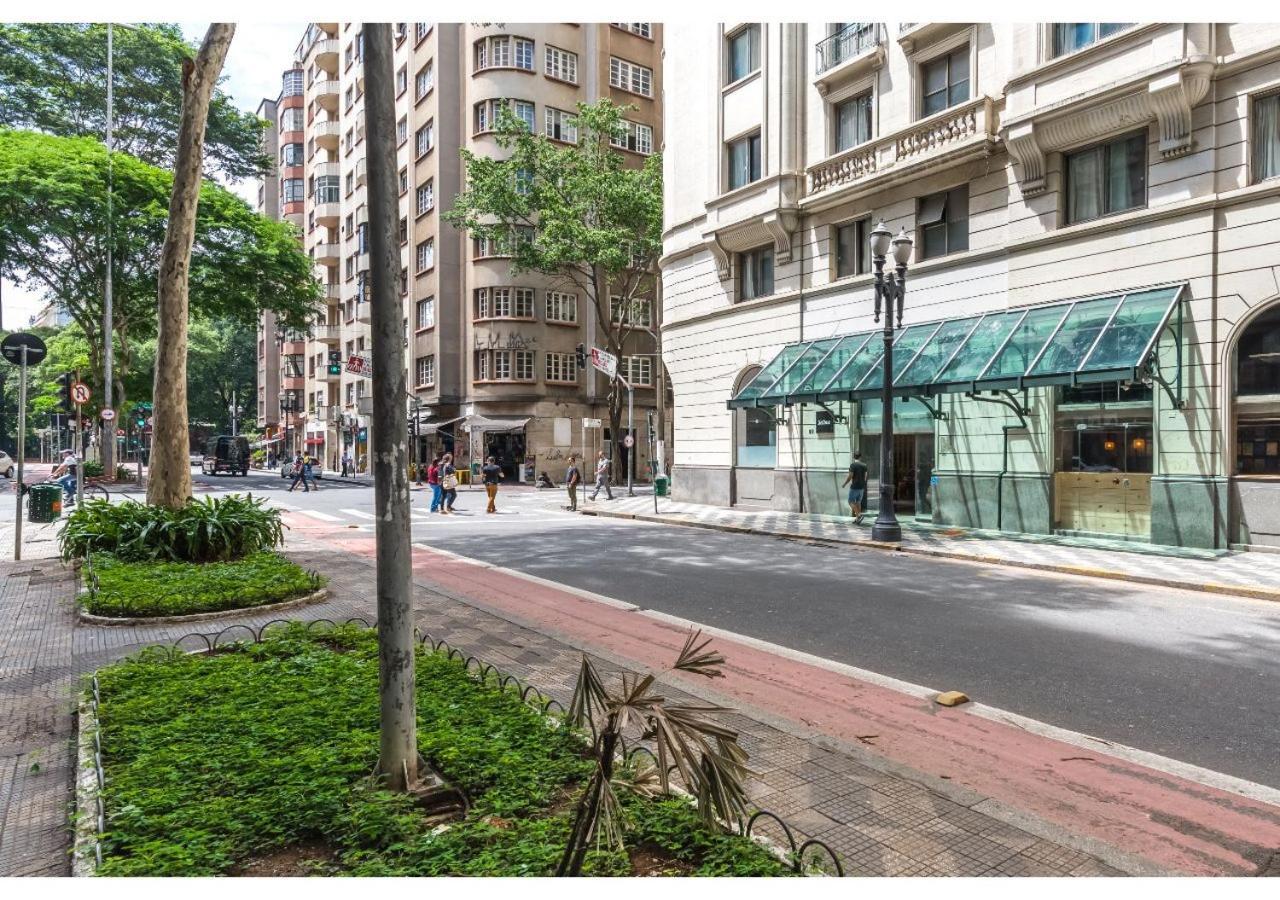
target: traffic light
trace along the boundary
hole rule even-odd
[[[56,379],[56,383],[59,387],[58,397],[59,407],[66,412],[72,412],[75,406],[72,395],[72,388],[75,378],[74,374],[70,372],[65,372]]]
[[[330,350],[328,353],[328,375],[341,375],[341,351],[337,350]]]
[[[579,368],[585,368],[586,364],[586,353],[584,344],[580,343],[576,345],[576,352],[577,364]]]

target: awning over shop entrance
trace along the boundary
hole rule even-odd
[[[893,395],[906,397],[1123,380],[1138,380],[1151,373],[1149,366],[1164,328],[1175,316],[1178,332],[1181,328],[1181,304],[1187,285],[1178,284],[906,326],[898,331],[893,347]],[[730,409],[879,398],[883,383],[883,329],[788,344],[727,403]]]
[[[531,417],[506,417],[500,416],[490,417],[479,415],[466,416],[464,427],[472,433],[500,433],[520,431],[524,429]]]
[[[431,435],[437,433],[440,429],[462,420],[463,417],[455,417],[450,419],[430,421],[423,419],[419,419],[416,433],[421,436]]]

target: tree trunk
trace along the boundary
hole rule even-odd
[[[184,60],[182,113],[167,230],[161,254],[158,281],[158,333],[154,384],[153,442],[147,500],[154,505],[180,509],[192,495],[187,398],[187,351],[189,274],[202,172],[204,138],[211,96],[221,72],[235,29],[235,24],[213,23],[209,27],[195,62]]]
[[[373,471],[375,492],[377,625],[379,648],[380,746],[379,770],[391,790],[404,791],[417,785],[416,709],[408,471],[407,376],[399,285],[398,197],[391,24],[363,24],[365,52],[365,110],[368,187],[373,375]]]

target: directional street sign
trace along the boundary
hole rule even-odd
[[[101,410],[100,415],[103,420],[109,422],[115,418],[116,414],[114,410],[109,408]]]
[[[15,365],[21,365],[23,361],[21,347],[27,346],[26,362],[29,366],[39,364],[47,356],[47,349],[43,341],[38,337],[28,333],[16,332],[6,336],[0,344],[0,354],[9,362]]]
[[[591,364],[598,370],[612,378],[616,377],[618,358],[605,351],[598,348],[591,348]]]
[[[91,392],[88,386],[81,382],[73,382],[71,391],[73,402],[78,405],[82,405],[88,403],[91,397]]]
[[[602,426],[602,421],[598,418],[583,418],[583,428],[597,429]]]

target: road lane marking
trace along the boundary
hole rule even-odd
[[[340,511],[357,517],[376,521],[377,517],[373,514],[352,508],[342,508]]]
[[[339,522],[343,521],[340,517],[314,510],[304,509],[293,510],[299,514],[330,522]]]

